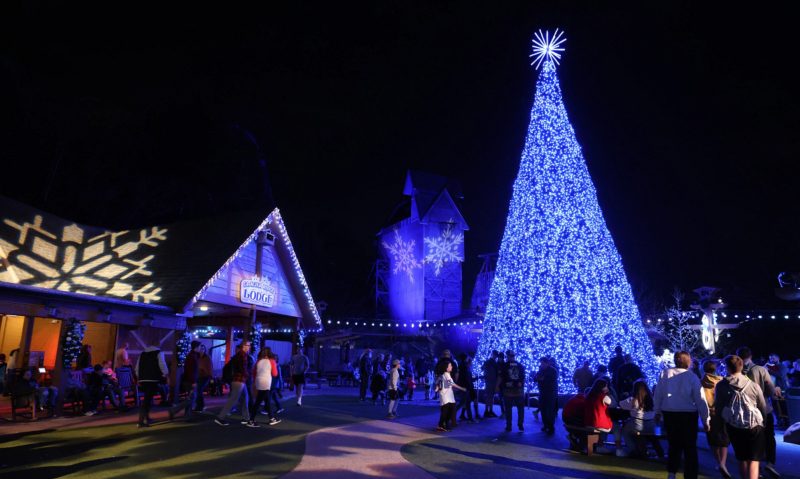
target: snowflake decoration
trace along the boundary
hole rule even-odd
[[[383,240],[382,245],[392,254],[394,267],[393,274],[402,272],[407,274],[410,282],[414,284],[413,270],[416,268],[421,268],[421,264],[416,258],[414,254],[415,240],[404,242],[399,232],[396,228],[394,231],[395,239],[392,245]]]
[[[161,287],[141,279],[153,276],[148,263],[156,256],[141,252],[147,248],[155,248],[166,239],[167,229],[155,227],[134,231],[106,232],[87,239],[85,229],[74,223],[62,228],[60,236],[44,228],[42,215],[36,215],[32,222],[18,223],[6,218],[0,230],[0,281],[92,295],[113,296],[148,303],[160,300]]]
[[[435,266],[435,275],[438,276],[445,262],[463,262],[464,258],[460,252],[459,246],[463,243],[463,233],[453,234],[453,224],[451,220],[438,238],[425,238],[424,242],[427,247],[427,253],[424,259],[424,263],[429,263]]]
[[[564,32],[556,29],[551,38],[549,30],[544,33],[540,30],[534,34],[534,39],[532,40],[533,48],[533,53],[528,56],[534,59],[531,65],[535,65],[536,70],[546,58],[553,61],[558,65],[561,54],[565,49],[560,45],[567,40],[563,36]]]

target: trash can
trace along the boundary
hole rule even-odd
[[[800,387],[787,388],[785,395],[790,425],[800,422]]]

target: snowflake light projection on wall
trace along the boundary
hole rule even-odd
[[[428,237],[424,238],[424,242],[427,248],[427,253],[424,259],[425,263],[433,264],[435,268],[434,272],[437,277],[446,262],[463,262],[464,259],[459,247],[463,242],[464,238],[462,233],[453,234],[453,224],[452,219],[438,237]]]
[[[0,281],[99,296],[112,296],[145,303],[159,301],[161,289],[152,282],[143,282],[141,277],[151,277],[149,262],[156,256],[141,253],[148,248],[155,248],[166,239],[167,229],[155,227],[134,231],[106,232],[87,239],[85,229],[74,223],[62,228],[60,236],[44,228],[42,216],[36,215],[32,222],[18,223],[6,218],[3,223],[19,234],[0,234]]]
[[[394,231],[395,236],[394,241],[391,245],[384,241],[382,243],[392,256],[393,270],[393,274],[397,274],[400,272],[407,274],[410,282],[414,284],[414,278],[413,273],[415,269],[421,268],[421,264],[417,259],[414,253],[415,245],[415,240],[405,242],[396,228]]]

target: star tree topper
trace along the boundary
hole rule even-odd
[[[546,59],[553,60],[558,66],[561,54],[565,50],[561,45],[567,40],[563,35],[565,33],[557,28],[551,36],[550,31],[543,32],[540,30],[534,34],[532,42],[533,52],[529,57],[533,58],[532,64],[538,70],[542,62]]]

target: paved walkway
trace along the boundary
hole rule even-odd
[[[318,479],[322,477],[375,477],[405,479],[430,479],[434,477],[415,465],[407,461],[399,452],[405,444],[437,437],[416,427],[398,422],[386,420],[374,420],[364,422],[319,430],[307,435],[305,453],[299,465],[282,479]]]

